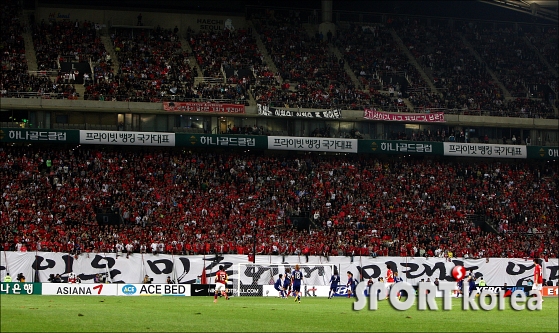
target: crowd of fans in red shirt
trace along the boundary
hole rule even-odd
[[[255,240],[257,254],[340,255],[470,257],[557,257],[559,246],[558,194],[559,176],[553,163],[485,161],[433,160],[400,156],[381,160],[368,155],[330,156],[309,154],[293,155],[248,153],[186,152],[179,150],[132,150],[128,148],[104,148],[81,146],[72,149],[51,147],[19,147],[3,145],[0,154],[0,238],[5,250],[79,252],[147,252],[184,254],[227,253],[250,254]],[[122,215],[122,223],[118,226],[99,225],[95,217],[99,207]],[[299,230],[293,221],[301,216],[310,217],[310,229]],[[486,233],[471,217],[480,217],[495,229]]]
[[[327,109],[332,108],[358,110],[372,107],[387,111],[409,111],[402,98],[408,98],[415,111],[438,110],[454,113],[541,118],[553,117],[553,98],[557,92],[557,80],[536,53],[540,53],[549,64],[557,69],[557,28],[541,26],[484,23],[412,18],[391,18],[385,23],[342,26],[327,38],[321,35],[311,36],[296,13],[266,10],[250,16],[255,30],[229,27],[222,31],[178,33],[178,29],[111,29],[111,40],[121,68],[116,73],[94,23],[87,21],[42,21],[31,26],[39,70],[59,70],[58,60],[92,61],[94,69],[85,96],[77,96],[72,83],[60,79],[53,80],[39,73],[31,75],[27,73],[22,24],[17,6],[8,2],[3,6],[2,53],[2,80],[0,90],[2,96],[29,97],[27,93],[54,94],[60,98],[84,98],[90,100],[156,102],[164,100],[183,101],[198,100],[246,104],[250,98],[249,89],[257,103],[280,106]],[[199,75],[196,64],[201,68],[200,76],[224,78],[223,69],[248,69],[251,75],[227,75],[226,87],[194,86],[194,77]],[[434,93],[398,45],[398,38],[402,41],[438,90]],[[278,72],[269,68],[257,44],[257,33]],[[505,94],[490,74],[490,69],[516,100],[507,100]],[[407,87],[385,80],[394,75],[406,78]],[[346,61],[361,85],[356,87],[344,68]],[[190,44],[192,54],[181,46],[181,40]],[[394,93],[381,95],[380,90]]]

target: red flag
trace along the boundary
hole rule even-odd
[[[201,277],[201,284],[207,284],[207,278],[206,273],[205,266],[204,266]]]

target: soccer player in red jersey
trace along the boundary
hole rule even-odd
[[[389,292],[391,287],[394,283],[394,277],[393,272],[389,264],[387,264],[386,283],[387,287],[387,291]],[[388,299],[388,295],[387,293],[386,299]]]
[[[214,303],[218,303],[217,302],[218,293],[221,292],[222,296],[224,296],[226,300],[229,300],[226,289],[226,285],[228,278],[228,276],[224,269],[224,265],[220,265],[219,270],[216,274],[215,278],[215,282],[216,286],[215,285],[214,299]]]
[[[539,263],[539,259],[535,258],[533,259],[534,265],[534,282],[533,289],[538,291],[540,294],[540,296],[543,296],[541,292],[543,283],[543,275],[541,266]]]

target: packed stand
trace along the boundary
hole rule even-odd
[[[189,54],[181,49],[181,42],[176,32],[158,27],[155,29],[138,31],[130,29],[119,29],[110,36],[120,65],[118,73],[113,72],[112,67],[107,59],[98,66],[93,83],[86,88],[86,99],[97,100],[147,102],[159,102],[163,100],[174,100],[178,101],[189,100],[193,97],[192,87],[196,73],[189,63]]]
[[[539,52],[556,71],[559,71],[558,32],[557,26],[524,26],[523,28],[526,36],[533,45],[537,48]],[[559,93],[558,78],[554,76],[548,83],[553,92],[557,95]],[[545,95],[540,91],[535,97],[541,98],[545,99]]]
[[[504,96],[497,84],[493,81],[484,64],[477,61],[468,48],[463,42],[457,29],[449,26],[447,21],[433,21],[429,24],[420,18],[400,19],[395,27],[397,32],[406,46],[422,67],[440,93],[434,93],[427,89],[418,90],[411,92],[409,99],[415,108],[424,110],[437,108],[455,110],[468,114],[479,114],[479,110],[494,110],[503,106]]]
[[[6,3],[2,9],[2,38],[2,79],[0,93],[2,97],[11,97],[24,98],[37,97],[51,99],[75,99],[79,97],[72,81],[67,78],[69,73],[58,73],[57,78],[53,80],[48,76],[51,72],[49,66],[40,66],[36,73],[30,74],[28,71],[23,34],[23,28],[19,20],[20,15],[19,8],[14,4]],[[50,34],[55,33],[64,35],[63,39],[67,40],[76,37],[76,40],[83,40],[82,47],[91,41],[87,38],[77,39],[83,31],[90,31],[86,28],[91,23],[85,22],[83,29],[78,28],[80,23],[76,22],[72,25],[78,32],[68,32],[68,22],[51,24],[48,29],[43,27],[41,31],[54,39]],[[84,50],[88,52],[96,48],[96,40]],[[38,59],[45,55],[37,52]],[[39,36],[36,28],[35,37]],[[53,51],[59,46],[52,46]],[[81,51],[78,45],[76,50]]]
[[[363,156],[285,155],[279,156],[248,153],[185,152],[181,150],[131,150],[127,147],[110,149],[82,146],[72,150],[50,146],[16,147],[3,145],[0,154],[0,185],[2,192],[0,207],[0,236],[4,249],[71,252],[118,252],[129,247],[131,253],[146,252],[183,254],[226,253],[247,254],[252,251],[253,235],[257,236],[257,254],[279,254],[404,256],[475,257],[557,257],[559,224],[557,206],[559,176],[554,165],[548,163],[518,162],[464,162],[455,160],[395,159],[381,160]],[[98,207],[120,212],[124,222],[119,226],[99,226],[94,218]],[[475,213],[484,216],[499,229],[499,233],[486,233],[472,223],[469,216]],[[305,212],[311,219],[312,230],[297,231],[290,218]]]
[[[0,44],[2,71],[2,75],[14,75],[27,73],[27,62],[25,56],[25,48],[23,36],[23,29],[22,25],[19,21],[20,11],[16,4],[11,1],[7,1],[2,4],[0,14],[1,23],[0,24]]]
[[[359,27],[354,25],[347,30],[340,30],[338,33],[338,38],[335,43],[339,49],[344,55],[344,59],[346,60],[363,87],[367,90],[371,89],[380,90],[384,89],[379,73],[384,70],[381,63],[382,52],[376,52],[381,46],[389,43],[386,34],[379,35],[380,26],[376,25]]]
[[[364,89],[364,94],[369,101],[368,105],[361,106],[364,108],[378,108],[384,111],[399,112],[405,112],[409,111],[403,100],[406,94],[409,89],[422,89],[425,85],[415,67],[407,62],[407,58],[399,48],[389,30],[389,26],[375,24],[362,26],[352,24],[348,30],[341,29],[335,42]],[[408,85],[404,87],[397,83],[382,82],[382,76],[395,75],[405,77]],[[381,94],[380,90],[388,91],[389,94]]]
[[[220,84],[216,85],[203,84],[196,87],[196,95],[204,99],[222,100],[227,99],[236,103],[248,105],[249,96],[247,91],[254,80],[255,74],[266,75],[267,68],[250,29],[235,29],[231,27],[220,31],[202,32],[189,34],[189,42],[196,60],[202,71],[203,77],[218,78],[226,78],[227,85]]]
[[[109,100],[117,100],[115,93],[114,88],[119,87],[116,82],[111,86],[115,78],[114,65],[109,53],[107,53],[104,58],[101,59],[93,65],[93,72],[91,77],[88,75],[84,77],[83,84],[86,89],[86,93],[84,97],[85,100],[104,100],[107,95]]]
[[[27,97],[38,96],[37,92],[52,92],[52,81],[46,76],[29,75],[27,71],[28,70],[23,33],[23,27],[19,20],[21,12],[15,1],[7,1],[2,4],[0,12],[0,46],[2,71],[0,85],[0,97]]]
[[[256,40],[252,35],[250,29],[236,29],[231,28],[219,31],[201,32],[197,34],[191,34],[189,38],[189,42],[198,64],[201,68],[204,77],[223,78],[222,68],[244,69],[261,68],[264,66],[264,62],[256,44]],[[227,78],[232,82],[241,82],[243,78],[233,75]],[[251,76],[245,78],[250,80]]]
[[[366,95],[356,89],[344,69],[344,60],[336,57],[331,51],[328,43],[315,36],[311,37],[303,28],[300,17],[294,12],[269,11],[254,15],[253,22],[272,60],[277,68],[283,82],[281,86],[276,86],[277,81],[272,78],[265,80],[260,80],[252,89],[252,93],[257,103],[276,106],[329,109],[327,108],[362,109],[362,105],[367,104]]]
[[[536,46],[541,55],[547,60],[549,64],[557,70],[558,68],[559,53],[558,52],[558,31],[557,26],[531,26],[527,25],[523,27],[525,35],[534,46]]]
[[[54,81],[48,76],[40,74],[34,75],[30,75],[24,74],[17,76],[17,78],[4,85],[6,90],[2,92],[2,96],[6,95],[10,97],[25,98],[35,97],[45,99],[72,99],[76,100],[80,97],[75,88],[74,83],[64,78],[64,75],[59,74]]]
[[[70,61],[87,62],[91,61],[95,62],[106,54],[105,48],[101,40],[97,35],[96,25],[90,21],[59,21],[52,19],[47,22],[43,21],[33,25],[33,40],[36,54],[38,70],[59,70],[58,61]]]
[[[341,29],[336,43],[338,47],[343,53],[346,60],[364,87],[377,90],[389,90],[389,83],[381,82],[381,78],[386,75],[397,74],[405,77],[409,83],[409,88],[416,88],[425,87],[426,84],[415,67],[410,63],[408,58],[401,49],[390,32],[390,28],[397,25],[396,21],[389,19],[387,24],[359,25],[351,24],[348,30]]]
[[[528,87],[533,84],[542,83],[546,84],[550,81],[555,79],[548,69],[540,60],[535,50],[528,44],[524,38],[525,34],[520,25],[516,31],[511,24],[495,25],[493,23],[477,22],[461,23],[466,37],[487,64],[495,73],[513,97],[527,97],[529,93]]]

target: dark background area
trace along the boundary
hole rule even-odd
[[[503,21],[551,23],[546,20],[538,19],[533,16],[473,0],[455,1],[407,1],[389,0],[367,1],[351,1],[333,0],[333,11],[368,12],[408,15],[435,16]],[[120,0],[116,2],[112,0],[84,0],[77,2],[73,0],[36,0],[39,6],[83,7],[159,11],[175,11],[186,12],[190,11],[213,12],[245,13],[247,6],[290,8],[321,9],[321,0],[288,0],[280,1],[258,0],[233,0],[229,1],[207,0],[192,1],[162,0]],[[36,2],[32,0],[24,0],[26,9],[33,9]]]

